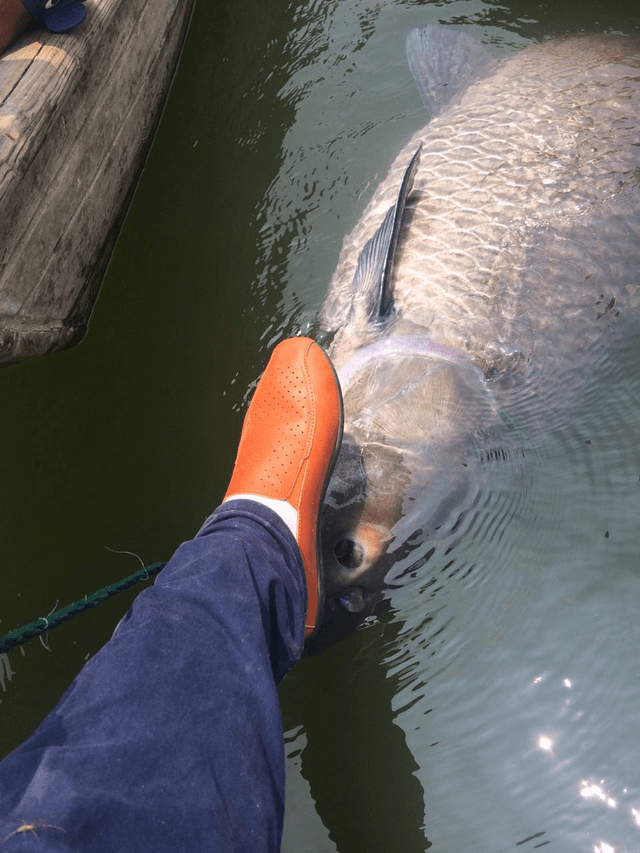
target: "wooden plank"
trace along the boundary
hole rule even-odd
[[[87,0],[87,20],[71,33],[59,36],[39,31],[0,58],[0,363],[10,363],[71,345],[83,337],[91,311],[175,67],[193,0]]]

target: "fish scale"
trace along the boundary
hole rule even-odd
[[[638,252],[640,221],[640,192],[638,187],[640,91],[636,69],[640,56],[632,38],[582,36],[533,45],[501,63],[490,77],[473,83],[457,103],[417,132],[402,149],[353,232],[347,236],[322,316],[325,328],[341,329],[346,290],[350,285],[362,246],[377,229],[394,196],[409,158],[421,142],[422,156],[396,254],[394,296],[399,314],[428,329],[430,336],[439,343],[471,351],[482,365],[485,347],[502,331],[500,318],[504,318],[526,279],[519,272],[527,267],[527,252],[544,228],[569,216],[585,218],[590,208],[616,196],[624,179],[635,182],[634,191],[620,208],[626,224],[616,234],[616,252],[622,242],[633,264]],[[555,322],[555,297],[546,302],[537,294],[537,314],[530,318],[533,336]],[[606,285],[621,307],[625,304],[627,282],[613,278]],[[338,344],[332,349],[338,365],[349,356]],[[567,287],[579,286],[584,294],[585,282],[566,282]],[[592,252],[595,268],[600,262],[599,252]],[[593,296],[602,284],[593,282]],[[608,60],[624,58],[628,64]]]

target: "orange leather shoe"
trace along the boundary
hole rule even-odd
[[[310,637],[321,619],[323,604],[323,587],[320,563],[320,536],[319,513],[342,439],[343,415],[340,385],[328,356],[309,338],[298,337],[285,340],[276,347],[254,394],[245,419],[232,478],[224,499],[257,496],[289,504],[297,514],[296,539],[301,552],[307,583],[308,600],[304,638]]]

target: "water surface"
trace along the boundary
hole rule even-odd
[[[229,478],[247,396],[275,341],[313,327],[341,246],[398,149],[426,119],[403,53],[408,29],[434,21],[462,25],[500,57],[556,32],[609,29],[627,31],[640,26],[636,5],[623,2],[366,2],[362,0],[284,4],[275,0],[199,3],[174,88],[84,342],[74,350],[0,372],[3,452],[0,490],[1,628],[6,631],[137,570],[138,560],[112,550],[134,551],[146,564],[166,558],[218,502]],[[475,484],[462,519],[448,519],[438,541],[419,542],[415,564],[391,595],[392,609],[370,627],[295,669],[281,687],[288,759],[287,819],[283,849],[289,853],[407,853],[429,849],[449,853],[539,849],[627,853],[640,850],[640,667],[636,662],[639,637],[640,377],[637,367],[638,336],[631,332],[593,367],[593,379],[548,430],[512,411],[510,442],[476,463]],[[108,637],[134,594],[129,592],[51,633],[0,659],[1,745],[4,754],[24,738],[56,701],[82,664]]]

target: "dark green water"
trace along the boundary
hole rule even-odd
[[[74,350],[0,372],[2,456],[0,486],[0,630],[10,630],[137,570],[138,560],[107,549],[133,551],[147,564],[167,558],[181,541],[192,535],[223,494],[232,465],[248,391],[278,339],[313,326],[342,243],[400,145],[426,119],[403,54],[406,31],[436,21],[465,25],[501,56],[552,33],[585,29],[630,31],[640,25],[636,2],[385,2],[354,0],[287,5],[273,0],[207,3],[199,1],[168,106],[100,295],[86,340]],[[557,437],[540,450],[542,476],[529,489],[531,511],[511,538],[508,551],[491,554],[499,579],[509,566],[523,583],[492,588],[491,579],[443,593],[452,623],[437,675],[424,662],[438,646],[431,636],[439,615],[400,597],[394,615],[300,666],[284,681],[281,692],[290,772],[284,851],[356,853],[437,850],[448,853],[526,850],[545,844],[556,851],[640,851],[633,810],[640,810],[640,724],[635,721],[640,673],[624,669],[640,640],[637,629],[638,502],[640,384],[632,344],[622,349],[606,393],[594,395],[576,415],[577,430],[602,448],[597,457]],[[133,597],[132,591],[50,633],[46,648],[37,640],[0,658],[1,753],[5,754],[33,730],[87,659],[105,642]],[[575,737],[570,752],[536,750],[537,706],[557,737],[568,718]],[[623,422],[605,418],[612,399],[623,393],[628,404]],[[584,692],[564,716],[566,681],[577,682]],[[547,691],[538,705],[519,682],[522,675]],[[584,621],[571,622],[572,602],[586,602]],[[603,566],[615,587],[600,589]]]

